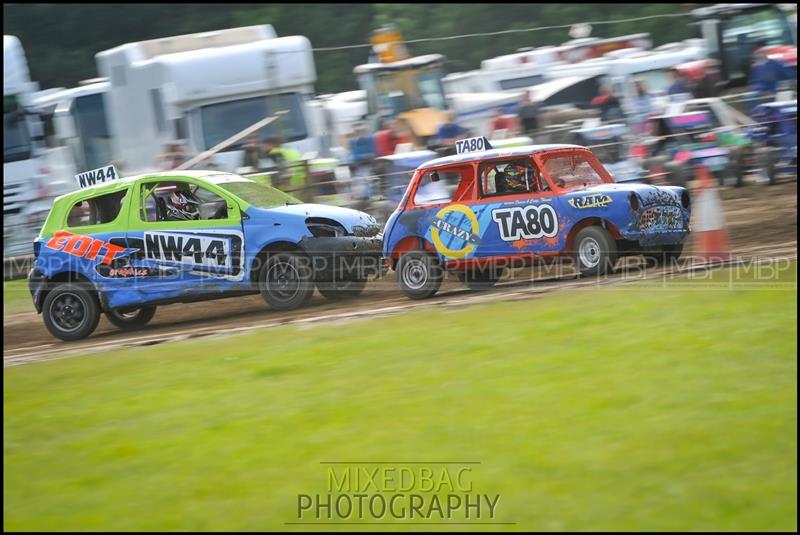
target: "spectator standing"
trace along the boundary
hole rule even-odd
[[[525,92],[519,110],[519,115],[521,122],[522,128],[525,134],[531,136],[538,128],[538,106],[531,101],[529,94],[526,90]]]
[[[667,93],[671,100],[684,100],[689,98],[690,92],[689,85],[682,73],[678,69],[674,68],[669,71],[672,79],[672,83],[668,88]]]
[[[778,89],[779,82],[790,79],[783,64],[779,61],[770,57],[766,48],[766,43],[762,43],[760,47],[755,50],[754,55],[754,60],[750,71],[749,84],[752,90],[760,97],[771,97],[775,95]]]
[[[164,170],[173,170],[188,160],[188,156],[185,151],[182,144],[180,142],[166,143],[165,146],[164,153],[160,158],[162,166]]]
[[[375,143],[372,136],[367,133],[364,125],[360,124],[355,127],[354,135],[350,142],[351,158],[353,170],[353,193],[357,200],[363,201],[370,198],[371,192],[370,181],[372,160],[376,157],[376,152]]]
[[[456,113],[450,110],[447,114],[447,119],[439,128],[437,133],[436,140],[438,145],[446,147],[454,146],[457,139],[463,135],[464,129],[455,123]]]
[[[259,170],[261,167],[260,161],[262,152],[257,134],[251,134],[246,139],[244,146],[243,166],[252,168],[254,170]]]
[[[404,144],[411,144],[415,146],[417,145],[414,136],[406,125],[406,124],[398,120],[394,121],[394,128],[397,135],[397,145]]]
[[[653,105],[652,100],[642,80],[636,80],[634,84],[633,113],[632,122],[633,128],[635,133],[644,133],[649,115],[653,112]]]
[[[374,139],[367,133],[363,124],[360,124],[355,127],[354,135],[350,142],[350,147],[353,163],[357,165],[361,165],[370,161],[376,157],[376,149]]]
[[[609,85],[603,85],[600,90],[600,94],[591,101],[591,105],[597,107],[600,112],[600,118],[602,122],[618,120],[623,118],[624,114],[619,100],[614,93],[613,87]]]
[[[381,129],[376,132],[374,139],[375,149],[377,156],[385,156],[393,154],[398,143],[398,139],[397,132],[395,131],[393,122],[383,121]]]
[[[717,96],[717,90],[720,79],[718,67],[715,63],[709,63],[706,67],[694,86],[693,91],[694,98],[712,98]]]
[[[493,111],[492,120],[490,126],[491,137],[494,139],[508,138],[518,133],[518,126],[513,115],[503,114],[501,110],[497,109]]]

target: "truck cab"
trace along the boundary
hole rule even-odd
[[[260,120],[282,111],[280,118],[258,132],[262,140],[272,137],[280,138],[283,147],[305,154],[320,153],[319,139],[308,106],[313,94],[316,75],[310,42],[303,36],[278,37],[270,24],[163,38],[125,44],[96,54],[98,73],[110,81],[104,97],[113,154],[127,174],[160,168],[157,156],[163,152],[165,144],[182,140],[188,153],[197,154],[207,151]],[[220,170],[233,171],[243,166],[243,140],[222,149],[212,157],[211,164]]]
[[[764,43],[768,45],[790,45],[796,48],[797,43],[796,30],[789,22],[788,18],[781,8],[774,4],[741,3],[743,4],[720,4],[696,9],[692,11],[694,34],[705,41],[709,57],[719,62],[721,78],[728,87],[738,87],[746,85],[754,50]]]
[[[22,45],[17,37],[4,35],[4,112],[3,117],[4,163],[3,167],[4,227],[4,256],[30,254],[30,243],[44,220],[53,198],[73,188],[71,180],[58,180],[56,171],[64,162],[64,153],[47,146],[45,138],[45,125],[34,105],[36,95],[40,93],[38,83],[31,81],[26,58]]]

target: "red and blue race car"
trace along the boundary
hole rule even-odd
[[[440,287],[445,271],[455,271],[469,288],[483,288],[493,285],[509,266],[525,265],[552,257],[571,257],[583,275],[602,274],[612,270],[618,256],[644,253],[662,262],[679,257],[689,233],[690,196],[683,187],[659,187],[642,184],[618,184],[590,150],[578,145],[536,145],[506,149],[491,149],[483,137],[458,142],[460,154],[428,161],[417,168],[398,207],[385,224],[383,254],[388,265],[396,270],[400,288],[409,297],[419,299],[432,296]]]

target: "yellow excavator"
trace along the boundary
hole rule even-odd
[[[436,136],[440,125],[448,121],[448,105],[441,80],[444,75],[445,56],[438,54],[410,57],[400,32],[392,24],[373,31],[370,37],[373,52],[368,63],[355,67],[354,72],[361,88],[367,93],[367,119],[372,133],[378,129],[382,121],[399,120],[405,124],[421,146],[427,145],[430,139]]]

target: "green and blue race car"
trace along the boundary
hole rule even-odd
[[[50,333],[63,340],[77,340],[92,334],[103,311],[111,322],[122,328],[139,328],[153,317],[157,305],[217,298],[259,292],[272,307],[283,310],[297,308],[310,298],[316,286],[324,296],[332,299],[355,296],[362,291],[368,277],[381,274],[381,228],[372,216],[352,209],[304,203],[276,189],[234,174],[211,171],[164,172],[120,179],[112,167],[76,176],[82,189],[57,198],[34,245],[35,261],[28,279],[33,301]]]

